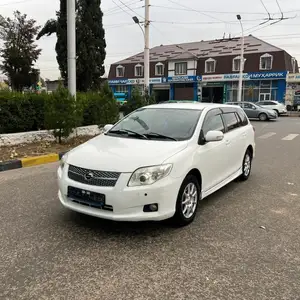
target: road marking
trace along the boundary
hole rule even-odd
[[[290,141],[296,138],[299,134],[290,134],[285,137],[281,139],[283,140],[288,141]]]
[[[261,139],[266,139],[274,135],[276,135],[276,133],[272,132],[268,132],[270,133],[267,133],[259,137]]]

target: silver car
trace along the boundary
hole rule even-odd
[[[277,113],[273,110],[271,109],[267,109],[253,103],[249,102],[228,102],[227,104],[233,105],[237,105],[241,107],[245,112],[249,119],[258,119],[261,121],[265,121],[273,119],[277,119],[278,117]]]

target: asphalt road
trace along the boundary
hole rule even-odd
[[[255,123],[257,139],[257,153],[251,178],[245,183],[232,183],[202,202],[195,222],[190,226],[179,229],[172,228],[167,222],[157,223],[114,223],[84,216],[65,210],[57,201],[56,164],[42,166],[0,173],[0,299],[89,299],[111,300],[124,299],[137,300],[150,299],[169,300],[240,299],[252,300],[279,299],[300,299],[300,190],[299,182],[300,172],[300,118],[280,118],[278,122]]]

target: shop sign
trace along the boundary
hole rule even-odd
[[[287,73],[286,71],[282,72],[259,72],[247,73],[249,77],[250,80],[268,79],[286,79]]]
[[[172,76],[174,77],[168,77],[167,80],[169,83],[177,83],[194,82],[201,81],[201,76]]]
[[[283,71],[285,72],[257,72],[243,73],[243,80],[261,80],[268,79],[266,80],[277,79],[286,79],[287,72]],[[208,75],[202,76],[202,80],[203,82],[222,81],[238,81],[240,77],[240,76],[239,72],[235,74],[228,74]]]
[[[130,85],[143,85],[144,83],[144,78],[135,78],[133,79],[120,79],[108,80],[108,83],[111,85],[123,85],[121,84]],[[159,84],[163,82],[163,78],[159,77],[157,78],[150,78],[149,81],[150,84]]]
[[[288,74],[287,79],[288,82],[300,82],[300,73],[290,73],[292,74]]]

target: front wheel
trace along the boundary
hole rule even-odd
[[[248,149],[245,154],[242,165],[242,173],[240,177],[240,178],[242,181],[246,181],[250,176],[252,165],[252,155],[250,150]]]
[[[259,120],[262,121],[266,121],[268,118],[266,114],[265,113],[261,113],[259,116]]]
[[[173,220],[174,224],[178,226],[185,226],[189,224],[194,220],[196,213],[201,192],[201,188],[197,179],[194,175],[188,175],[184,180],[180,188],[177,199],[176,206],[176,211]]]

